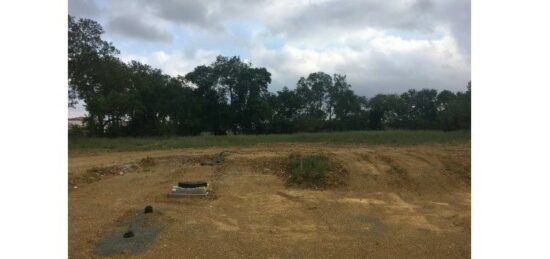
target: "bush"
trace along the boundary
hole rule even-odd
[[[83,137],[87,135],[86,132],[85,128],[81,126],[75,125],[69,125],[68,132],[68,136],[71,137]]]
[[[302,156],[302,155],[293,153],[289,156],[288,163],[288,171],[290,174],[289,183],[293,184],[297,184],[320,185],[325,183],[326,176],[330,169],[330,162],[327,156],[323,155],[310,155]]]

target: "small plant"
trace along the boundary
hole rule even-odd
[[[296,184],[321,185],[325,183],[327,174],[330,170],[330,162],[328,157],[324,155],[303,155],[294,153],[289,156],[287,168],[290,175],[288,182],[291,184]]]

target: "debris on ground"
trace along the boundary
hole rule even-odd
[[[151,157],[147,156],[146,158],[141,159],[139,164],[141,165],[139,166],[146,167],[150,167],[156,165],[155,159],[154,159]]]
[[[214,159],[215,162],[219,164],[219,163],[223,163],[225,158],[225,153],[227,153],[227,151],[223,151],[217,154],[216,155]]]
[[[201,166],[212,166],[217,164],[221,164],[225,161],[225,157],[228,152],[229,151],[223,151],[221,152],[216,154],[212,157],[201,157],[198,159]]]
[[[136,171],[141,167],[136,163],[124,163],[122,164],[118,164],[105,166],[95,167],[88,169],[85,174],[83,174],[78,177],[70,177],[69,182],[69,188],[73,188],[76,189],[78,184],[87,183],[91,183],[96,182],[103,179],[114,176],[122,176],[126,173]]]
[[[134,171],[140,168],[139,167],[137,164],[133,163],[127,163],[119,165],[118,164],[118,168],[121,170],[119,171],[126,172]],[[115,167],[117,167],[116,165]]]

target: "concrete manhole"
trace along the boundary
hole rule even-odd
[[[205,181],[188,181],[184,182],[179,182],[177,186],[173,186],[171,191],[169,195],[171,197],[185,197],[200,196],[204,196],[208,195],[209,191],[209,184]]]

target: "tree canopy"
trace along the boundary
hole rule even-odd
[[[110,43],[102,40],[103,29],[99,23],[88,19],[79,19],[69,16],[69,38],[68,55],[69,77],[69,106],[74,105],[77,100],[83,100],[88,113],[86,119],[86,134],[93,136],[136,136],[173,135],[192,135],[204,132],[221,135],[229,133],[244,134],[283,133],[344,130],[380,129],[430,129],[453,130],[470,128],[470,117],[471,82],[465,92],[438,91],[433,89],[411,90],[401,94],[379,94],[369,99],[355,94],[345,75],[316,72],[298,79],[294,90],[286,87],[275,93],[268,92],[268,86],[271,82],[271,74],[266,68],[258,67],[237,57],[218,56],[212,64],[199,66],[184,76],[173,77],[162,73],[162,71],[136,61],[125,63],[116,56],[120,52]]]

